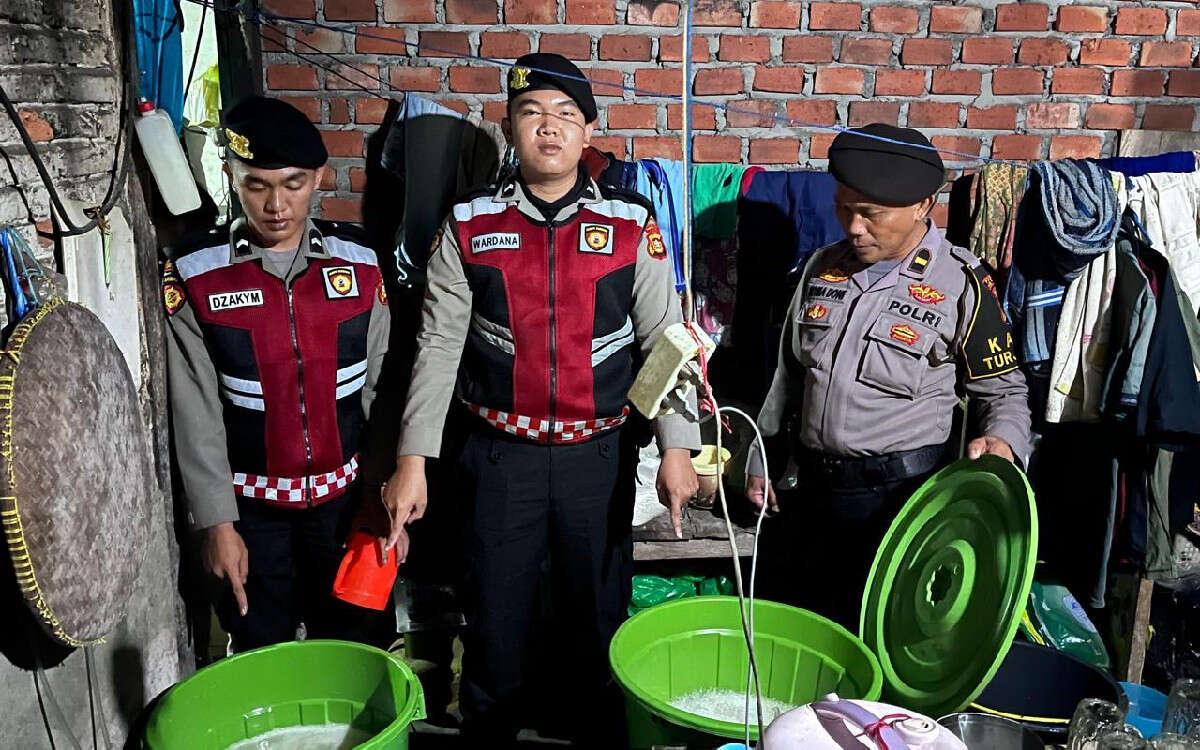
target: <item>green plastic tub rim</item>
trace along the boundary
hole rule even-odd
[[[675,609],[695,607],[700,602],[732,602],[737,605],[737,597],[723,596],[701,596],[682,599],[657,605],[637,613],[623,623],[610,643],[609,658],[613,672],[621,688],[649,712],[685,729],[728,738],[743,737],[744,724],[710,719],[687,712],[655,697],[636,683],[619,652],[625,649],[622,631],[626,631],[644,617],[661,617]],[[882,690],[883,677],[877,658],[857,636],[839,624],[810,611],[756,598],[754,602],[757,620],[760,609],[790,610],[820,621],[852,644],[870,664],[873,676],[869,687],[862,696],[843,696],[866,700],[878,700]],[[707,628],[691,632],[704,633],[736,631],[738,639],[744,639],[739,616],[728,628]],[[751,739],[758,739],[757,726],[751,726]],[[751,717],[756,714],[752,698]]]
[[[396,718],[357,748],[378,748],[393,747],[390,743],[402,739],[407,740],[407,734],[412,723],[426,718],[423,690],[420,682],[407,663],[393,654],[373,646],[349,641],[317,639],[282,643],[256,649],[221,659],[201,669],[173,686],[165,692],[153,711],[147,725],[144,746],[156,750],[168,750],[179,746],[169,737],[160,736],[165,732],[158,725],[158,713],[169,705],[173,695],[182,689],[186,689],[192,681],[217,671],[222,671],[243,661],[250,661],[272,654],[278,655],[291,651],[300,651],[319,646],[333,646],[340,650],[381,657],[388,667],[399,679],[391,681],[391,694],[396,707]],[[242,716],[268,713],[273,709],[269,704],[254,711],[245,711]],[[273,728],[301,725],[293,724]]]

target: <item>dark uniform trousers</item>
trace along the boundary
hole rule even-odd
[[[862,597],[875,555],[890,525],[911,495],[944,463],[945,446],[939,445],[901,453],[858,459],[838,459],[802,449],[797,451],[799,474],[797,489],[779,493],[780,514],[767,522],[762,531],[763,598],[803,608],[832,619],[857,634]]]
[[[465,599],[467,617],[460,696],[465,747],[509,748],[524,717],[523,702],[533,659],[551,660],[562,683],[557,689],[581,715],[566,722],[588,735],[575,738],[577,746],[613,748],[626,746],[622,696],[610,676],[607,647],[626,614],[632,586],[632,521],[636,449],[620,427],[582,444],[546,446],[510,437],[480,426],[469,436],[461,456],[467,512],[468,582]],[[555,638],[531,640],[541,569],[548,555]]]
[[[353,487],[345,495],[312,508],[300,509],[274,508],[252,499],[238,498],[239,519],[234,525],[248,549],[248,577],[245,587],[248,604],[247,615],[240,615],[230,586],[224,584],[216,608],[219,621],[232,638],[234,651],[238,652],[295,639],[297,626],[303,621],[308,639],[331,638],[369,642],[377,641],[382,618],[379,613],[343,602],[332,595],[332,586],[343,555],[357,501],[357,488]]]

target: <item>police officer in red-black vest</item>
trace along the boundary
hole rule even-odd
[[[360,437],[390,332],[387,301],[375,256],[354,226],[309,219],[309,205],[326,167],[327,153],[317,130],[301,112],[279,100],[253,96],[236,104],[224,116],[225,168],[246,216],[172,250],[164,269],[163,292],[168,321],[168,367],[174,441],[192,529],[201,530],[206,569],[227,583],[215,607],[237,651],[293,639],[302,622],[309,637],[361,638],[368,615],[333,598],[331,592],[354,507]]]
[[[559,55],[539,54],[522,57],[509,72],[506,132],[520,159],[519,174],[456,201],[433,246],[415,364],[403,418],[396,470],[386,486],[384,500],[392,514],[393,540],[426,505],[425,458],[438,456],[447,410],[454,408],[474,425],[458,460],[469,506],[467,618],[460,699],[468,748],[502,748],[512,743],[520,718],[518,697],[528,681],[523,668],[532,647],[530,632],[540,567],[548,555],[563,666],[560,672],[579,716],[570,717],[584,746],[623,747],[626,743],[607,661],[607,646],[625,614],[631,587],[631,530],[636,450],[627,437],[627,396],[637,362],[669,324],[683,320],[670,263],[651,210],[642,198],[594,182],[579,166],[598,111],[583,73]],[[658,481],[661,498],[678,509],[697,489],[689,451],[699,447],[699,429],[670,414],[654,424],[663,459]]]

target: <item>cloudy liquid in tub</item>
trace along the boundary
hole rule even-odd
[[[371,739],[375,734],[343,724],[327,724],[325,725],[287,727],[274,730],[258,736],[240,741],[230,746],[226,750],[349,750]]]
[[[670,705],[685,712],[710,719],[738,724],[742,724],[745,719],[745,692],[723,689],[702,689],[675,698],[670,701]],[[763,696],[762,701],[762,722],[764,727],[778,716],[797,707],[790,704]],[[757,708],[755,698],[752,694],[750,702],[750,721],[754,724],[757,720]]]

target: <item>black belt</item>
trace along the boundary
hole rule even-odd
[[[946,444],[938,444],[912,450],[874,456],[852,457],[835,456],[805,449],[798,450],[798,462],[802,470],[809,472],[832,487],[864,487],[887,482],[904,480],[929,472],[938,466],[946,452]]]

